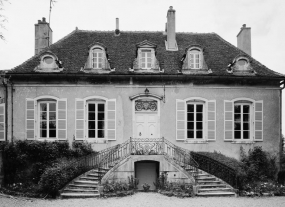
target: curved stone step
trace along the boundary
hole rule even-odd
[[[94,193],[85,194],[81,193],[62,193],[61,196],[63,198],[86,198],[99,197],[99,193],[96,194]]]
[[[197,196],[203,196],[207,197],[208,195],[208,197],[213,196],[235,196],[237,195],[233,192],[204,192],[202,193],[197,193]]]

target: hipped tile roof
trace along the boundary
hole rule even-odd
[[[192,45],[200,45],[203,49],[204,58],[208,67],[213,72],[202,76],[235,76],[227,72],[227,66],[239,55],[244,55],[250,59],[252,68],[256,72],[255,76],[266,77],[283,77],[285,76],[269,69],[236,47],[227,42],[218,35],[214,33],[176,33],[176,39],[178,47],[178,51],[166,51],[165,44],[166,36],[161,32],[149,32],[143,31],[141,32],[121,31],[119,36],[115,36],[114,31],[92,31],[76,30],[44,50],[53,52],[63,63],[64,70],[59,73],[83,73],[80,69],[84,67],[88,56],[88,49],[91,44],[98,42],[106,46],[107,52],[109,56],[111,68],[116,68],[112,74],[126,74],[130,73],[128,69],[133,67],[133,62],[136,57],[136,45],[145,40],[149,41],[157,45],[156,54],[161,69],[165,69],[163,74],[176,74],[182,67],[181,58],[185,53],[185,49]],[[41,53],[34,56],[22,64],[14,68],[10,73],[35,73],[34,68],[39,64]],[[196,74],[184,74],[189,76],[193,76]]]

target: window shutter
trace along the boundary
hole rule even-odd
[[[142,67],[142,53],[140,49],[138,51],[138,64],[140,70]]]
[[[210,100],[212,101],[208,101],[208,108],[207,106],[208,110],[207,114],[208,122],[208,135],[207,139],[210,140],[216,140],[216,101],[214,100]]]
[[[61,140],[66,140],[67,138],[67,100],[65,99],[59,99],[57,105],[57,113],[58,113],[57,117],[58,135],[58,139]]]
[[[155,53],[153,49],[151,51],[151,62],[152,60],[151,64],[151,68],[154,69],[155,69],[155,61],[156,63],[155,59],[156,61],[155,54]]]
[[[5,141],[5,103],[1,103],[0,106],[0,141]]]
[[[185,140],[186,138],[186,105],[185,101],[177,99],[176,100],[176,140]]]
[[[30,140],[34,140],[35,138],[35,125],[36,127],[35,117],[36,103],[34,99],[26,99],[26,139]]]
[[[106,64],[107,66],[106,62],[107,60],[106,56],[105,51],[102,51],[102,69],[106,69]]]
[[[191,67],[191,63],[192,57],[190,56],[193,56],[190,52],[189,50],[187,54],[188,62],[188,69],[189,69],[193,68]]]
[[[263,101],[256,101],[254,107],[254,116],[255,120],[254,129],[254,140],[257,141],[263,141]]]
[[[111,99],[107,101],[107,139],[110,140],[116,140],[116,101],[115,99]]]
[[[233,133],[234,117],[234,106],[232,101],[224,101],[224,129],[225,133],[224,138],[225,141],[229,141],[233,140]]]
[[[75,119],[76,124],[75,129],[75,139],[78,140],[84,140],[85,136],[84,129],[85,131],[85,101],[82,99],[76,99],[76,104],[75,117],[76,121]]]
[[[202,52],[199,52],[199,69],[202,69],[203,67],[203,56]]]

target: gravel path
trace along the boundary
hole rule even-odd
[[[0,196],[0,207],[68,207],[130,207],[174,207],[188,207],[192,206],[203,207],[285,207],[285,197],[271,197],[251,198],[237,197],[239,198],[229,197],[215,197],[203,198],[199,197],[191,198],[183,198],[167,197],[157,193],[136,193],[135,195],[121,198],[96,199],[92,198],[88,199],[76,199],[52,200],[30,199],[20,198],[15,197],[9,198],[5,196]]]

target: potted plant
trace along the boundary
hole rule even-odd
[[[142,185],[144,192],[148,192],[150,188],[150,185],[147,183],[145,183]]]

